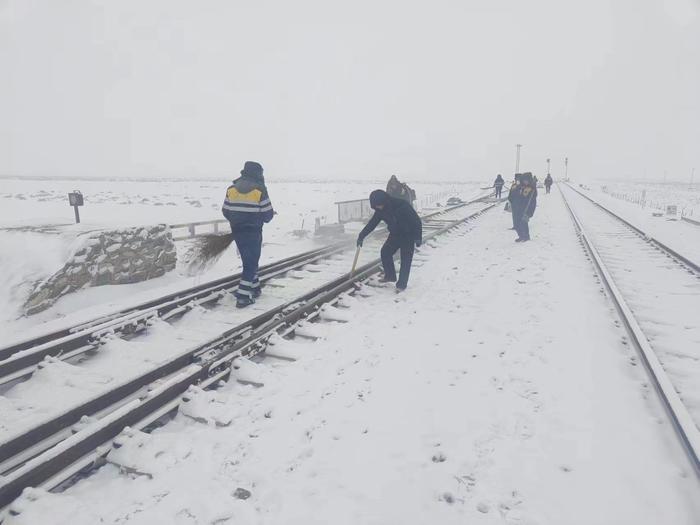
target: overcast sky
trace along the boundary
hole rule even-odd
[[[543,174],[547,156],[552,158],[554,176],[561,174],[564,156],[570,157],[570,174],[580,179],[598,177],[664,178],[688,180],[693,165],[700,171],[700,0],[400,0],[358,0],[339,2],[324,0],[0,0],[0,175],[109,176],[225,176],[236,173],[245,159],[259,160],[270,178],[383,178],[393,173],[409,180],[488,180],[499,171],[510,176],[515,168],[515,143],[523,143],[521,169]]]

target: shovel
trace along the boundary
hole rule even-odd
[[[356,249],[356,251],[350,275],[352,276],[355,272],[360,252],[362,246],[358,245]]]

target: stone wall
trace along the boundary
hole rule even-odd
[[[25,303],[25,312],[30,315],[49,308],[59,297],[83,288],[111,284],[123,284],[134,283],[158,277],[175,268],[176,262],[176,250],[168,225],[159,225],[115,230],[87,232],[79,237],[80,246],[66,263],[63,268],[47,279],[38,283]]]

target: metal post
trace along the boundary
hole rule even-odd
[[[551,174],[550,173],[550,163],[551,159],[549,158],[546,159],[547,165],[547,175]]]
[[[520,150],[522,146],[522,144],[516,144],[516,158],[515,173],[519,173],[520,155]]]
[[[76,224],[81,222],[80,221],[79,209],[77,205],[74,206],[75,218]]]
[[[565,167],[565,171],[564,180],[567,181],[568,181],[568,157],[565,157],[565,162],[564,160]]]

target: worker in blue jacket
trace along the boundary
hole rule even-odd
[[[236,307],[242,308],[251,305],[261,292],[257,273],[261,253],[263,224],[271,221],[274,215],[273,208],[265,184],[262,167],[258,162],[246,161],[240,177],[228,187],[222,209],[223,214],[230,223],[233,237],[241,257],[243,269],[238,288],[235,294],[237,301]]]
[[[415,247],[422,244],[422,223],[420,218],[409,202],[398,198],[392,197],[382,190],[375,190],[370,195],[370,205],[375,212],[373,216],[360,233],[357,240],[357,245],[361,246],[366,236],[370,234],[382,220],[386,223],[389,235],[381,249],[381,256],[384,273],[383,282],[396,282],[396,291],[400,292],[406,289]],[[397,280],[393,256],[400,249],[401,264],[398,281]]]

